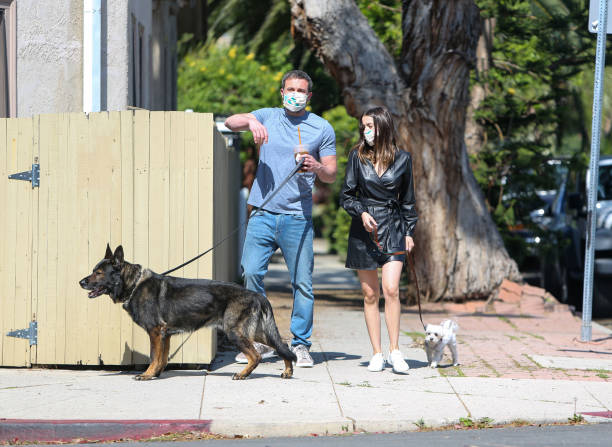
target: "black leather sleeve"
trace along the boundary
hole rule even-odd
[[[405,167],[403,178],[401,183],[402,187],[399,196],[399,202],[400,202],[402,218],[404,222],[404,236],[412,236],[418,219],[418,217],[415,206],[415,199],[412,169],[412,160],[410,155],[408,155],[406,169]]]
[[[349,153],[344,180],[340,196],[340,205],[353,217],[360,217],[362,213],[366,211],[366,209],[361,203],[358,196],[359,176],[359,160],[354,150]]]

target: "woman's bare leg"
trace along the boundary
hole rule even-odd
[[[399,298],[399,283],[402,271],[403,265],[402,261],[391,261],[384,264],[382,268],[382,285],[385,302],[385,319],[390,341],[389,352],[399,348],[399,338],[400,322],[401,306]]]
[[[358,270],[358,275],[361,285],[364,298],[364,314],[367,328],[373,349],[374,354],[382,352],[381,346],[380,323],[380,314],[378,306],[380,295],[380,289],[377,270]]]

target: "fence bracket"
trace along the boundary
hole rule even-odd
[[[29,323],[29,328],[25,329],[11,331],[6,334],[8,336],[18,338],[29,339],[29,346],[37,345],[37,323],[38,322],[34,321]]]
[[[40,165],[37,163],[32,164],[32,168],[30,171],[26,171],[10,175],[8,178],[11,179],[29,181],[32,183],[32,188],[39,187],[40,183]]]

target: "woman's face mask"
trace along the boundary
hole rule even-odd
[[[374,129],[368,128],[366,127],[364,130],[364,137],[366,142],[369,146],[373,146],[375,137],[375,134]]]
[[[298,112],[302,110],[306,107],[308,96],[306,93],[294,92],[290,92],[283,95],[283,104],[286,109],[292,112]]]

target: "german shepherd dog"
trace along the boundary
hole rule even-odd
[[[136,324],[145,329],[150,338],[150,350],[151,362],[145,373],[135,376],[135,380],[150,380],[158,377],[167,365],[171,336],[178,333],[194,331],[204,326],[214,326],[221,327],[230,340],[245,354],[248,360],[247,366],[240,372],[233,375],[234,380],[247,378],[261,361],[261,357],[251,342],[256,341],[273,347],[284,361],[285,367],[281,378],[291,378],[293,373],[292,361],[296,361],[296,356],[281,339],[275,321],[271,305],[265,297],[235,284],[203,279],[189,279],[160,275],[142,267],[125,261],[122,246],[118,246],[113,254],[108,244],[105,256],[94,268],[92,274],[82,279],[79,283],[82,288],[90,291],[88,298],[94,298],[107,293],[115,303],[121,303]]]

